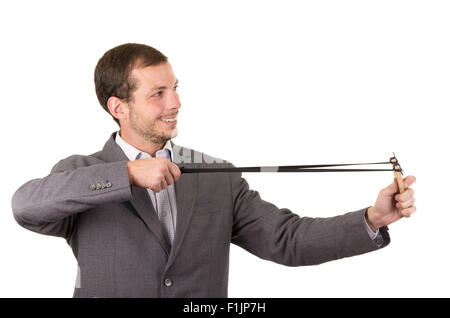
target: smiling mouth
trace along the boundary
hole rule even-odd
[[[176,123],[177,119],[177,117],[178,111],[177,113],[171,114],[167,116],[160,117],[159,120],[165,123],[170,124]]]
[[[160,120],[164,122],[171,123],[176,122],[176,118],[161,118]]]
[[[177,124],[177,120],[176,117],[172,117],[174,118],[161,118],[159,119],[166,128],[170,128],[171,129],[175,128]]]

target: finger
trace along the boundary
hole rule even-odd
[[[410,207],[414,204],[415,200],[413,197],[412,199],[411,199],[407,201],[402,202],[398,202],[396,203],[396,207],[400,209],[405,209]]]
[[[174,179],[170,171],[170,169],[167,169],[166,173],[164,174],[166,185],[170,185],[174,183]]]
[[[161,189],[163,189],[167,188],[167,186],[173,183],[173,179],[171,175],[169,170],[169,166],[170,162],[167,158],[159,157],[160,158],[157,158],[161,160],[161,164],[159,172],[161,173],[160,180]]]
[[[160,185],[161,189],[166,189],[167,187],[167,183],[165,179],[163,180],[162,180]]]
[[[400,214],[403,216],[408,217],[413,214],[416,210],[416,205],[415,207],[414,205],[410,207],[402,210],[400,210]]]
[[[156,186],[154,186],[150,189],[156,193],[160,192],[161,191],[161,187],[159,186],[154,185]]]
[[[381,190],[381,192],[384,196],[391,197],[396,193],[399,191],[398,185],[395,177],[394,180],[390,185],[385,188]]]
[[[411,188],[407,189],[403,193],[395,195],[395,200],[399,202],[402,202],[407,201],[413,198],[414,196],[414,190]]]
[[[410,176],[408,176],[403,179],[404,187],[405,189],[412,185],[412,184],[416,182],[416,177],[412,175]]]
[[[178,166],[172,163],[170,165],[169,163],[169,168],[171,173],[174,178],[175,182],[180,177],[181,173],[181,172]]]

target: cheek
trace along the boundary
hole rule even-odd
[[[155,101],[148,105],[149,114],[155,119],[156,119],[164,114],[164,103],[161,101]]]
[[[138,114],[136,114],[139,120],[141,120],[147,122],[153,122],[158,121],[158,118],[162,116],[164,108],[160,105],[162,104],[157,102],[151,102],[153,103],[148,103],[143,107],[141,109],[142,111]]]
[[[159,118],[164,114],[163,109],[164,108],[154,107],[151,111],[149,117],[151,120],[155,121],[159,121]]]

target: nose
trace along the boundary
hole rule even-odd
[[[181,106],[180,99],[178,93],[175,91],[173,91],[170,95],[168,102],[168,105],[169,109],[179,109]]]

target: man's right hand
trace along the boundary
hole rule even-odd
[[[148,188],[156,192],[158,192],[175,182],[181,176],[181,172],[178,166],[172,163],[169,159],[163,158],[148,158],[146,159],[141,159],[127,162],[128,173],[131,187],[132,186]]]

